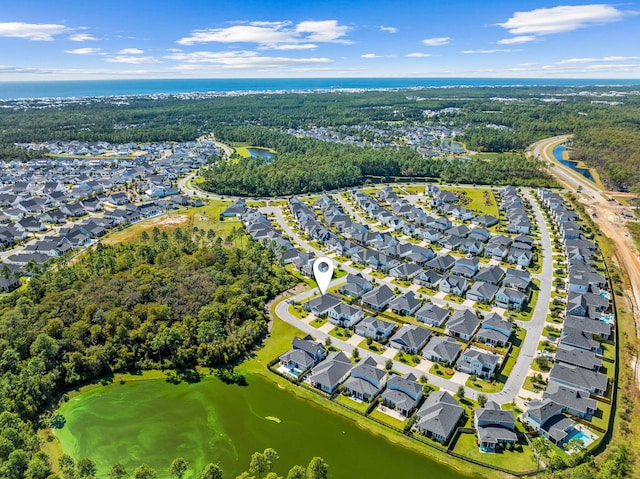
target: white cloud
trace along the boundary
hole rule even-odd
[[[536,36],[530,35],[521,35],[523,36],[518,36],[510,38],[503,39],[498,41],[497,43],[500,44],[519,44],[531,42],[536,40],[537,38]]]
[[[520,51],[522,50],[502,49],[487,49],[485,50],[464,50],[460,53],[467,54],[485,54],[502,53],[506,53],[516,51]]]
[[[303,21],[294,26],[289,21],[275,22],[256,22],[244,23],[225,28],[218,28],[193,31],[191,36],[179,39],[176,43],[184,45],[192,45],[200,43],[256,43],[263,49],[272,49],[287,50],[316,48],[315,43],[340,43],[347,44],[352,43],[343,38],[350,29],[350,27],[338,24],[337,20],[326,20],[322,21]]]
[[[90,34],[78,33],[80,34],[73,34],[68,37],[71,41],[77,42],[94,41],[99,40]]]
[[[309,33],[305,39],[306,41],[317,42],[348,43],[347,44],[352,42],[341,38],[345,36],[350,29],[350,27],[338,24],[337,20],[326,20],[322,21],[303,21],[296,26],[295,31],[299,33]]]
[[[556,64],[580,64],[585,63],[608,62],[616,62],[623,61],[636,60],[640,59],[640,57],[636,56],[607,56],[609,57],[593,58],[588,57],[582,58],[572,58],[556,62]]]
[[[121,55],[139,55],[144,54],[144,50],[143,50],[136,48],[125,48],[127,49],[123,49],[118,52]]]
[[[313,49],[317,48],[317,44],[307,43],[303,43],[299,44],[282,44],[270,45],[267,47],[260,47],[261,49],[282,50],[300,50]]]
[[[496,24],[508,30],[512,35],[546,35],[572,31],[584,27],[600,24],[614,22],[622,19],[624,12],[611,5],[599,4],[592,4],[588,5],[568,6],[559,6],[551,8],[542,8],[524,12],[516,12],[506,22]]]
[[[380,29],[383,31],[390,33],[395,33],[397,32],[397,28],[393,27],[382,26],[381,24]]]
[[[442,46],[450,43],[451,38],[449,37],[434,37],[432,38],[425,39],[421,42],[425,45],[430,46]]]
[[[53,40],[55,35],[61,34],[67,31],[67,26],[56,24],[33,24],[18,22],[5,22],[0,24],[0,37],[5,37],[22,38],[37,41],[49,41]]]
[[[161,61],[153,57],[148,56],[146,57],[136,56],[120,55],[116,55],[118,56],[107,58],[106,61],[108,62],[115,63],[138,64],[149,64],[162,63]]]
[[[66,53],[78,55],[90,55],[99,53],[102,50],[99,48],[76,48],[78,49],[66,50],[65,51]]]
[[[198,52],[182,53],[176,53],[163,57],[171,60],[184,62],[188,64],[207,64],[216,65],[226,69],[261,68],[274,68],[292,65],[311,64],[318,64],[331,63],[330,58],[295,58],[264,56],[254,51],[245,51],[233,51],[211,52],[202,51]]]
[[[433,56],[430,54],[418,52],[413,52],[415,53],[410,53],[405,56],[408,57],[414,57],[418,58],[427,57]]]

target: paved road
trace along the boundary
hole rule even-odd
[[[566,135],[547,139],[535,143],[530,149],[532,154],[551,165],[550,171],[561,182],[573,189],[581,187],[582,192],[590,197],[580,199],[593,219],[597,223],[604,235],[613,241],[619,265],[626,270],[631,284],[630,301],[634,319],[636,323],[636,334],[640,337],[640,274],[640,257],[625,225],[622,212],[631,210],[631,208],[622,206],[609,200],[607,196],[617,192],[607,192],[600,189],[593,183],[573,170],[557,162],[553,156],[553,147],[571,137]]]
[[[526,322],[518,321],[518,325],[528,331],[517,360],[502,390],[498,393],[486,394],[488,398],[502,404],[510,402],[517,396],[526,378],[545,324],[552,288],[553,262],[551,240],[540,208],[528,190],[524,193],[532,205],[541,234],[541,253],[543,257],[543,266],[540,278],[549,278],[541,283],[538,299],[531,320]],[[295,317],[288,312],[289,301],[303,302],[317,293],[316,289],[306,291],[278,304],[275,312],[280,318],[323,342],[329,335]],[[454,393],[469,375],[458,373],[451,381],[400,362],[394,360],[394,369],[404,374],[412,373],[418,377],[424,374],[428,377],[429,382]],[[272,213],[285,233],[300,247],[319,253],[317,249],[313,248],[303,240],[287,225],[279,207],[265,207],[260,210],[266,214]],[[331,336],[332,344],[350,354],[355,346]],[[382,367],[388,359],[360,348],[361,357],[372,356]],[[347,265],[340,266],[349,273],[359,273],[370,279],[375,279],[382,284],[386,283]],[[434,303],[459,309],[462,305],[451,303],[431,297]],[[476,399],[480,392],[470,388],[465,388],[466,396]],[[338,285],[345,280],[332,281],[332,286]],[[403,292],[410,289],[399,287]],[[387,284],[393,288],[397,286]]]

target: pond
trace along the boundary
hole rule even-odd
[[[63,428],[56,431],[64,452],[76,458],[91,457],[97,464],[100,478],[104,477],[114,463],[122,462],[130,472],[145,461],[157,470],[159,479],[168,477],[167,468],[174,458],[183,455],[199,472],[207,462],[218,462],[225,472],[225,477],[234,477],[247,469],[252,453],[272,446],[280,455],[274,469],[283,476],[293,464],[306,465],[313,456],[323,457],[329,465],[331,478],[359,478],[434,477],[445,479],[461,479],[467,477],[445,466],[361,429],[351,420],[296,396],[259,376],[248,375],[248,386],[227,385],[212,376],[196,384],[171,384],[161,380],[131,382],[100,387],[72,398],[59,409],[67,421]]]
[[[589,180],[593,182],[595,181],[589,169],[585,168],[581,168],[576,165],[579,164],[575,161],[564,159],[564,151],[568,150],[564,144],[560,144],[553,149],[554,158],[562,164],[570,168],[579,173]]]
[[[255,157],[267,159],[273,159],[276,155],[270,151],[266,149],[254,147],[247,147],[246,149],[251,157]]]

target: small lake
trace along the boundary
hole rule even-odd
[[[553,149],[554,158],[562,164],[570,168],[579,173],[589,180],[593,182],[595,181],[589,169],[583,168],[578,167],[576,161],[568,160],[564,159],[563,153],[569,149],[564,144],[560,144]]]
[[[249,153],[251,157],[254,157],[267,159],[272,160],[275,156],[275,154],[266,149],[260,148],[251,147],[247,147],[246,149]]]
[[[248,468],[251,453],[272,447],[281,455],[274,468],[282,476],[295,464],[306,465],[313,456],[322,456],[329,465],[331,478],[365,478],[432,477],[440,479],[463,479],[467,477],[445,466],[361,429],[351,420],[296,396],[259,376],[247,375],[248,386],[227,385],[215,378],[208,378],[197,384],[170,384],[162,380],[133,382],[109,385],[86,392],[65,403],[60,410],[67,420],[66,426],[56,432],[64,451],[75,458],[90,457],[98,464],[98,478],[106,478],[108,470],[116,462],[122,462],[130,473],[144,461],[157,470],[159,478],[168,478],[167,468],[174,458],[183,455],[199,472],[207,462],[219,462],[227,477],[235,477]]]

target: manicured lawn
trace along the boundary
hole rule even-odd
[[[605,403],[599,400],[597,404],[598,408],[596,414],[592,418],[592,422],[594,426],[599,427],[606,430],[608,424],[609,418],[611,411],[611,405]]]
[[[414,366],[418,364],[420,362],[421,356],[419,355],[411,355],[406,353],[402,351],[398,351],[398,352],[394,358],[397,361]]]
[[[529,445],[524,444],[517,444],[513,451],[505,450],[498,453],[485,453],[481,452],[476,444],[476,439],[474,434],[462,434],[457,440],[454,451],[459,454],[472,458],[478,461],[512,470],[517,472],[535,470],[538,466],[533,458]]]
[[[556,338],[560,337],[561,332],[559,328],[552,328],[548,326],[545,326],[543,330],[543,336]]]
[[[466,386],[476,390],[481,391],[485,393],[494,393],[498,392],[502,389],[504,384],[497,381],[492,382],[488,382],[484,380],[478,378],[473,382],[470,377],[466,382],[465,385]]]
[[[528,376],[525,380],[523,387],[525,389],[529,391],[536,392],[542,391],[541,390],[545,387],[541,385],[538,388],[538,384],[534,385],[533,378],[532,376]]]
[[[615,359],[615,346],[611,344],[605,343],[601,343],[603,350],[603,357],[613,360]]]
[[[455,371],[451,368],[440,365],[436,363],[430,368],[429,373],[442,377],[446,379],[449,379],[454,375]]]
[[[444,299],[447,301],[454,302],[460,304],[462,304],[463,303],[465,299],[454,294],[449,293],[451,294],[446,295]]]
[[[408,193],[411,194],[417,194],[424,193],[425,191],[426,185],[415,185],[411,186],[406,186],[402,188]]]
[[[304,310],[302,306],[300,305],[293,305],[293,304],[288,307],[288,312],[298,319],[302,319],[306,317],[308,314],[308,312]],[[326,318],[324,321],[326,322]],[[320,326],[315,326],[318,327]]]
[[[373,341],[370,346],[367,343],[367,341],[365,337],[358,345],[358,347],[374,353],[377,354],[382,354],[386,349],[386,347],[377,342]]]
[[[318,328],[322,326],[328,322],[328,318],[316,318],[309,323],[312,327]]]
[[[339,394],[333,399],[337,402],[341,403],[359,411],[360,411],[364,414],[369,406],[369,403],[354,400],[350,397],[344,396],[343,394]]]
[[[339,327],[337,326],[330,331],[329,334],[330,335],[338,339],[345,340],[349,339],[354,333],[353,331],[348,329]]]
[[[369,415],[369,416],[379,420],[394,427],[398,428],[402,430],[407,422],[408,420],[401,421],[384,413],[380,411],[376,408]]]

